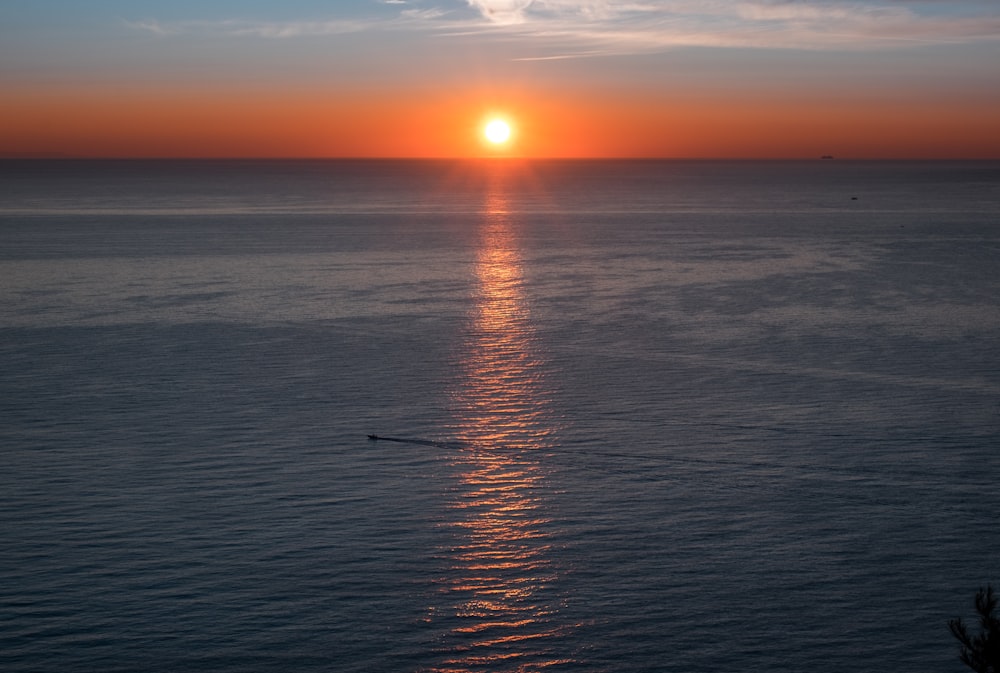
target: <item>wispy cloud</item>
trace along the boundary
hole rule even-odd
[[[526,19],[526,12],[535,0],[468,0],[469,5],[479,11],[488,21],[500,25],[511,25],[523,23]]]
[[[370,23],[355,21],[312,21],[274,22],[243,20],[234,20],[216,21],[181,21],[167,22],[152,20],[125,22],[133,28],[162,36],[181,35],[192,35],[275,38],[286,38],[343,34],[363,31],[371,27]]]
[[[331,36],[370,31],[381,31],[425,29],[433,22],[449,14],[448,10],[435,6],[421,8],[413,6],[409,0],[381,0],[384,4],[398,6],[398,14],[392,19],[362,17],[362,18],[301,21],[276,21],[241,19],[172,21],[148,20],[125,21],[126,25],[134,29],[161,36],[197,35],[208,37],[243,37],[277,39],[323,36]]]
[[[320,21],[275,22],[243,20],[170,22],[148,21],[130,22],[132,27],[160,35],[197,34],[238,37],[281,38],[334,35],[365,31],[422,30],[445,36],[475,35],[518,44],[527,52],[516,59],[537,60],[657,51],[685,46],[819,50],[881,49],[904,45],[1000,41],[1000,8],[994,0],[988,3],[974,0],[717,0],[382,0],[383,4],[400,6],[394,19],[376,18]]]
[[[481,24],[474,29],[522,39],[536,38],[536,42],[560,53],[528,57],[536,59],[669,49],[680,46],[822,50],[869,49],[918,44],[936,44],[981,41],[1000,41],[1000,8],[995,4],[957,0],[946,3],[933,0],[870,0],[866,2],[839,0],[698,0],[648,0],[637,2],[602,0],[466,0],[481,13]]]

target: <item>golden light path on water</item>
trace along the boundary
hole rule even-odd
[[[442,639],[443,660],[437,672],[510,671],[526,673],[571,663],[559,643],[566,629],[557,617],[560,606],[557,585],[559,570],[550,559],[551,544],[545,529],[549,522],[540,493],[545,477],[533,453],[550,445],[552,430],[547,393],[523,287],[522,265],[515,224],[508,213],[501,176],[494,176],[485,200],[476,265],[476,293],[467,339],[462,348],[461,374],[453,398],[456,420],[453,433],[468,448],[458,456],[461,485],[450,505],[456,545],[447,552],[448,571],[442,582],[445,615],[439,615],[449,626]]]

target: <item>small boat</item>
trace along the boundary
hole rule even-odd
[[[377,435],[373,434],[368,434],[367,436],[369,440],[377,441],[379,438]]]

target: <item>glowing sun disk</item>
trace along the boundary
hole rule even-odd
[[[498,119],[494,119],[487,124],[484,130],[484,135],[489,142],[496,144],[500,144],[506,142],[509,138],[511,134],[510,126],[505,121]]]

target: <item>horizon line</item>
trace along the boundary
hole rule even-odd
[[[259,161],[818,161],[825,162],[848,161],[1000,161],[1000,156],[877,156],[873,157],[838,155],[758,157],[736,156],[731,157],[667,156],[622,155],[616,156],[366,156],[359,155],[333,156],[275,156],[271,155],[251,156],[183,156],[161,155],[140,156],[130,155],[76,155],[53,152],[0,152],[0,160],[37,161]]]

